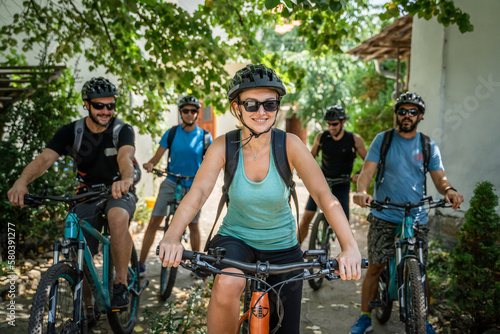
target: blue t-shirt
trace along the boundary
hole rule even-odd
[[[203,158],[204,138],[204,130],[197,126],[193,130],[187,133],[180,124],[177,128],[175,135],[170,148],[168,146],[167,140],[170,129],[163,135],[160,141],[160,146],[170,150],[170,161],[168,164],[168,171],[185,176],[195,176],[201,164]],[[184,187],[190,188],[192,184],[193,180],[182,180],[181,185]],[[176,182],[175,177],[168,176],[167,179]],[[213,142],[212,138],[210,134],[210,144]]]
[[[383,201],[389,196],[391,202],[403,203],[408,201],[413,202],[419,202],[424,196],[424,187],[425,177],[423,171],[423,153],[419,131],[414,138],[408,139],[401,136],[395,132],[389,149],[386,158],[384,174],[384,180],[379,187],[375,189],[374,200]],[[384,210],[380,211],[370,210],[375,217],[395,223],[401,223],[404,215],[403,211],[399,210]],[[380,150],[383,139],[384,133],[379,133],[372,142],[365,160],[372,161],[378,163],[380,159]],[[431,153],[428,168],[429,171],[440,170],[444,170],[441,159],[440,151],[435,142],[431,138]],[[419,220],[421,224],[427,224],[428,220],[426,210],[422,208],[417,208],[412,210],[412,215],[415,220]]]
[[[251,247],[261,250],[276,250],[289,248],[297,245],[296,224],[289,203],[290,191],[282,179],[276,167],[271,153],[269,171],[264,180],[260,182],[254,182],[248,179],[245,173],[243,159],[242,150],[240,150],[238,163],[233,180],[228,190],[229,199],[227,213],[217,234],[231,236],[241,240]]]

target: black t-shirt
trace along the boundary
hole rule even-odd
[[[114,117],[107,129],[101,133],[92,133],[85,123],[81,145],[78,153],[74,158],[77,165],[79,175],[85,185],[105,184],[110,185],[119,178],[119,169],[117,159],[117,150],[124,145],[134,146],[134,132],[131,126],[127,124],[123,126],[119,134],[117,146],[116,149],[113,144],[113,126],[115,119]],[[75,121],[64,126],[59,129],[48,144],[47,147],[55,151],[60,155],[71,155],[75,138]]]
[[[322,161],[321,168],[325,176],[331,178],[338,178],[345,174],[350,175],[353,167],[353,162],[356,157],[356,151],[353,133],[344,130],[344,135],[340,140],[336,141],[333,139],[329,131],[325,131],[321,137],[320,142],[320,148],[322,151]]]

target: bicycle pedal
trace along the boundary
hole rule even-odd
[[[382,309],[383,306],[381,302],[375,301],[371,301],[370,300],[369,305],[372,309]]]

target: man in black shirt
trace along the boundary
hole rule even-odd
[[[328,130],[319,133],[315,139],[311,152],[315,158],[321,149],[322,155],[321,168],[325,176],[332,179],[339,178],[349,178],[353,167],[353,162],[356,157],[356,151],[363,160],[366,156],[367,152],[363,139],[357,134],[345,130],[344,127],[346,116],[345,110],[339,105],[328,107],[324,119],[328,125]],[[310,195],[299,226],[301,242],[307,237],[310,223],[318,207]],[[338,199],[348,219],[349,219],[349,191],[350,187],[349,182],[338,184],[332,187],[332,192]]]
[[[83,134],[78,152],[74,152],[74,144],[76,136],[76,121],[66,125],[59,129],[43,151],[25,168],[8,193],[8,198],[12,205],[24,206],[24,195],[28,193],[27,185],[41,176],[62,155],[72,155],[77,166],[81,191],[87,186],[102,184],[110,186],[112,197],[104,204],[111,235],[111,254],[116,270],[116,278],[114,283],[112,306],[116,308],[122,308],[128,306],[127,269],[132,249],[132,240],[128,229],[128,225],[133,216],[137,199],[131,188],[134,183],[134,172],[133,161],[135,150],[133,128],[129,125],[124,125],[120,130],[116,147],[113,138],[113,125],[117,119],[113,117],[116,105],[115,98],[119,95],[116,88],[109,80],[102,78],[93,78],[82,87],[82,97],[85,107],[90,114],[84,119]],[[98,223],[96,217],[97,202],[78,206],[77,215],[83,218],[96,227]],[[93,254],[97,253],[98,242],[95,238],[85,235],[90,249]],[[87,287],[84,291],[86,305],[92,306],[90,291]]]

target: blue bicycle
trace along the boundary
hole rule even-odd
[[[175,174],[168,171],[164,171],[154,168],[153,169],[153,173],[158,176],[165,176],[169,175],[176,178],[176,185],[174,193],[174,197],[171,201],[167,202],[167,207],[165,225],[158,228],[166,232],[173,216],[182,199],[182,191],[181,180],[189,180],[194,178],[194,176],[184,176],[179,174]],[[171,295],[175,282],[177,274],[177,267],[162,267],[160,275],[160,286],[159,295],[162,300],[167,300]],[[180,240],[187,243],[189,239],[189,235],[185,229]]]
[[[414,230],[418,230],[419,224],[412,219],[411,210],[415,208],[424,207],[428,209],[440,207],[451,207],[443,200],[434,201],[430,196],[416,203],[394,203],[389,200],[384,202],[373,200],[369,207],[379,211],[384,209],[403,210],[404,214],[403,222],[396,228],[395,243],[395,257],[388,262],[378,282],[378,290],[375,300],[370,302],[370,306],[375,310],[376,316],[380,323],[384,323],[389,320],[392,310],[393,301],[399,301],[399,309],[400,321],[404,322],[406,333],[413,334],[425,334],[428,305],[426,293],[426,268],[424,264],[423,241],[417,239]]]
[[[97,317],[102,313],[107,313],[108,320],[115,334],[130,334],[134,327],[139,309],[139,300],[141,294],[148,284],[148,280],[140,284],[138,261],[135,248],[133,247],[128,268],[127,279],[130,298],[128,308],[117,310],[111,308],[112,292],[112,287],[114,280],[114,267],[110,254],[109,228],[104,213],[99,214],[103,220],[104,230],[102,234],[81,217],[76,216],[75,210],[79,205],[93,201],[99,201],[103,203],[111,196],[109,187],[102,186],[95,186],[86,193],[70,196],[53,196],[45,194],[38,195],[30,194],[25,195],[25,203],[32,206],[47,205],[53,205],[59,202],[66,203],[69,207],[69,212],[66,218],[64,236],[61,241],[55,243],[53,264],[43,276],[35,294],[30,315],[28,333],[87,333],[87,326],[83,296],[83,283],[84,277],[92,292],[95,302],[95,312]],[[101,269],[96,264],[83,235],[83,229],[102,243],[103,262]]]

